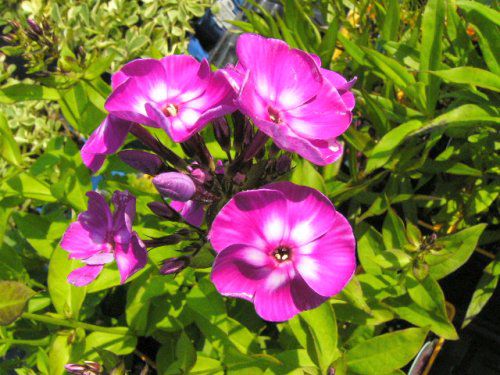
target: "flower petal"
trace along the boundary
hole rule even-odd
[[[323,236],[313,242],[298,248],[296,256],[296,267],[298,272],[309,286],[317,293],[326,297],[330,297],[340,292],[350,280],[354,274],[356,267],[355,240],[350,223],[338,212],[330,230]]]
[[[318,306],[327,299],[319,295],[310,288],[303,280],[300,276],[296,274],[292,268],[287,269],[279,268],[270,273],[264,283],[256,291],[254,299],[254,304],[257,312],[264,320],[276,322],[285,321],[290,319],[294,316],[302,311],[314,308]]]
[[[70,284],[77,286],[83,286],[87,285],[96,279],[102,270],[104,266],[102,265],[87,265],[76,269],[69,274],[67,279]]]
[[[141,59],[143,60],[133,62],[132,67],[126,68],[128,65],[121,69],[124,73],[129,68],[132,74],[128,80],[116,87],[105,103],[105,107],[108,112],[122,119],[140,123],[151,126],[159,126],[155,122],[148,117],[145,107],[146,103],[164,104],[168,97],[167,77],[163,66],[160,61],[152,59]]]
[[[327,140],[309,140],[297,135],[287,127],[280,127],[282,128],[273,129],[272,136],[271,136],[277,146],[285,150],[296,153],[303,157],[307,160],[317,165],[324,166],[332,163],[342,156],[343,152],[342,145],[334,138]],[[259,128],[264,131],[262,124],[257,125]]]
[[[82,158],[85,165],[95,172],[101,167],[104,161],[104,157],[98,155],[107,155],[115,153],[123,144],[126,138],[132,124],[131,122],[123,120],[109,114],[99,126],[91,135],[81,150]]]
[[[254,76],[256,91],[264,98],[268,99],[281,109],[293,108],[306,102],[315,96],[323,80],[318,68],[313,58],[303,51],[292,49],[284,42],[276,39],[269,39],[253,34],[243,34],[238,39],[236,49],[240,64],[246,69],[250,70]]]
[[[212,271],[211,278],[218,291],[222,294],[226,296],[242,298],[252,302],[255,292],[263,281],[268,276],[272,269],[270,259],[267,253],[255,248],[244,245],[232,245],[219,253],[215,259]]]
[[[340,95],[345,105],[348,110],[352,110],[355,105],[355,99],[354,95],[350,90],[358,78],[354,77],[351,81],[347,81],[343,76],[333,71],[325,69],[321,69],[321,74],[336,88]]]
[[[287,234],[288,228],[285,219],[287,215],[287,207],[286,202],[281,192],[261,189],[241,192],[234,196],[221,210],[215,219],[213,223],[208,237],[214,249],[218,252],[234,244],[244,244],[261,249],[267,249],[277,245]]]
[[[197,227],[201,226],[203,222],[205,212],[204,211],[204,207],[202,203],[194,200],[191,200],[186,202],[176,201],[171,201],[170,206],[178,212],[188,223]]]
[[[141,269],[147,264],[147,252],[146,247],[137,235],[133,232],[130,243],[115,243],[115,257],[121,278],[121,284],[125,283],[128,278]]]
[[[115,209],[113,216],[113,225],[114,241],[122,243],[129,243],[132,231],[132,224],[135,216],[136,204],[136,198],[129,191],[115,191],[112,198]]]
[[[96,242],[95,234],[83,227],[81,223],[78,221],[70,224],[70,225],[64,234],[62,238],[60,246],[65,250],[69,252],[69,257],[72,259],[86,259],[106,249],[106,243],[99,235]]]
[[[304,104],[295,108],[282,112],[283,121],[296,133],[301,136],[311,139],[330,139],[344,133],[351,123],[352,118],[352,114],[345,106],[343,101],[336,88],[326,80],[315,98]]]
[[[297,246],[308,243],[322,236],[330,230],[336,218],[337,214],[333,205],[327,197],[318,191],[309,187],[296,185],[290,182],[278,182],[266,185],[262,188],[282,192],[286,199],[288,210],[288,215],[286,219],[290,228],[289,240]]]
[[[168,100],[177,103],[183,103],[194,99],[198,97],[205,91],[209,81],[211,73],[210,66],[206,59],[201,62],[201,63],[191,56],[185,55],[169,55],[160,60],[165,70],[168,84]]]

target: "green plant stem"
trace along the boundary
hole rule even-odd
[[[44,338],[35,340],[13,339],[1,339],[0,337],[0,345],[3,344],[17,345],[38,346],[45,346],[49,344],[50,340],[48,337]]]
[[[87,330],[106,333],[121,335],[130,335],[131,333],[127,327],[105,327],[99,326],[77,321],[74,321],[51,317],[46,315],[42,315],[25,312],[21,317],[48,324],[66,327],[73,328],[81,328]]]

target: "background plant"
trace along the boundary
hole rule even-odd
[[[289,180],[324,191],[356,228],[360,272],[346,290],[326,305],[279,325],[266,324],[255,316],[247,302],[221,299],[208,279],[210,257],[203,251],[197,264],[175,277],[157,275],[157,261],[175,253],[186,243],[157,249],[148,267],[126,286],[119,286],[118,273],[109,269],[91,286],[79,289],[66,284],[64,271],[76,266],[58,246],[61,235],[74,215],[86,208],[84,193],[96,184],[104,192],[127,188],[138,197],[138,230],[143,237],[175,232],[173,225],[156,222],[145,205],[156,194],[149,180],[125,167],[112,156],[96,180],[81,163],[78,147],[104,117],[103,102],[110,90],[102,74],[138,55],[158,56],[174,50],[158,36],[157,47],[147,25],[131,29],[149,39],[135,54],[127,54],[135,37],[123,34],[129,16],[101,23],[98,34],[86,38],[52,28],[58,40],[69,40],[58,52],[57,69],[41,77],[32,72],[26,82],[6,65],[0,97],[7,120],[0,116],[3,167],[0,188],[0,279],[20,281],[31,289],[4,284],[1,293],[18,290],[15,299],[5,293],[0,301],[17,300],[16,309],[8,310],[15,319],[30,296],[23,319],[0,329],[0,354],[10,353],[0,366],[1,371],[17,368],[19,373],[62,373],[62,365],[70,361],[97,360],[119,361],[104,349],[124,358],[129,369],[153,359],[160,373],[243,373],[324,373],[332,363],[338,373],[396,373],[415,356],[429,330],[446,339],[458,339],[457,330],[448,318],[444,296],[438,281],[463,266],[475,250],[481,252],[489,263],[467,310],[460,311],[454,322],[457,327],[467,324],[484,307],[498,283],[498,262],[492,245],[498,240],[498,122],[498,93],[500,89],[498,50],[498,13],[493,7],[473,1],[431,0],[424,5],[413,1],[322,1],[315,7],[309,2],[286,0],[282,15],[272,16],[264,11],[246,12],[249,22],[235,22],[240,29],[282,39],[291,45],[319,55],[325,67],[359,78],[355,87],[357,96],[355,123],[343,137],[346,151],[343,160],[320,169],[298,159]],[[15,124],[27,124],[16,111],[24,111],[31,107],[28,118],[43,118],[36,153],[24,148]],[[63,27],[85,30],[85,5],[65,2],[59,13],[69,17]],[[28,9],[46,9],[46,18],[56,7],[52,4],[23,10],[8,2],[3,13],[15,17]],[[213,155],[224,160],[225,154],[214,141],[207,143]],[[393,331],[395,319],[420,327]],[[159,25],[161,17],[151,13],[152,24]],[[77,48],[84,44],[85,60]],[[51,117],[61,126],[49,124]]]

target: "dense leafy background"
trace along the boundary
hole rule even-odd
[[[107,73],[131,58],[184,51],[189,18],[203,14],[204,1],[143,1],[142,7],[129,2],[30,1],[1,3],[2,19],[19,19],[26,30],[25,16],[48,22],[48,41],[34,41],[18,30],[16,41],[2,48],[0,79],[0,245],[0,324],[0,372],[62,374],[64,363],[95,360],[114,368],[122,358],[128,370],[138,371],[148,363],[162,374],[192,373],[197,374],[233,373],[244,374],[325,373],[332,364],[338,374],[397,374],[416,355],[428,334],[454,340],[460,336],[458,328],[471,322],[492,295],[500,274],[492,245],[498,240],[498,141],[500,74],[498,37],[500,16],[492,4],[462,0],[397,1],[321,1],[313,8],[312,1],[284,0],[284,14],[274,16],[261,9],[246,12],[248,20],[234,22],[239,29],[282,39],[291,45],[319,55],[325,67],[359,78],[355,86],[357,101],[354,124],[342,138],[346,150],[343,159],[323,169],[297,159],[289,180],[323,190],[354,226],[358,243],[359,271],[347,288],[327,304],[281,324],[268,324],[259,319],[248,302],[222,299],[209,280],[210,253],[203,251],[195,266],[175,277],[158,275],[158,261],[175,254],[184,244],[152,250],[148,266],[125,285],[120,287],[117,270],[110,267],[90,286],[78,289],[66,283],[66,276],[76,265],[58,245],[65,228],[86,206],[85,192],[95,186],[106,193],[126,188],[138,197],[136,228],[142,237],[174,232],[175,224],[157,221],[145,205],[157,197],[149,179],[129,169],[111,156],[96,180],[82,164],[78,147],[104,117],[103,102],[110,91]],[[465,265],[475,250],[490,259],[466,312],[451,323],[439,280]],[[225,155],[213,140],[208,145],[218,159]],[[157,133],[166,144],[171,144],[165,134]],[[11,25],[4,24],[4,33],[11,32]],[[204,133],[212,140],[211,128]]]

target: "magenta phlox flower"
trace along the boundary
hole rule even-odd
[[[69,282],[77,286],[84,286],[95,280],[105,265],[115,260],[123,283],[132,275],[147,264],[147,249],[132,227],[135,211],[136,198],[127,191],[116,191],[112,197],[112,201],[115,207],[114,213],[111,213],[110,208],[101,194],[92,191],[87,193],[88,199],[88,209],[80,214],[76,222],[72,223],[66,231],[61,242],[61,247],[70,253],[68,258],[82,260],[86,265],[71,272],[68,277]]]
[[[155,127],[163,128],[175,142],[183,142],[199,131],[209,122],[216,118],[229,113],[235,110],[234,99],[234,93],[223,74],[219,72],[212,72],[208,62],[204,60],[200,63],[192,57],[185,55],[170,55],[159,60],[153,59],[141,59],[135,60],[123,66],[121,70],[112,77],[114,89],[104,106],[109,113],[121,119]]]
[[[108,115],[95,131],[91,135],[84,145],[81,150],[81,155],[83,163],[94,173],[98,171],[102,166],[107,155],[114,154],[123,144],[132,125],[131,122],[118,118],[112,115]]]
[[[352,110],[354,106],[354,97],[349,90],[356,80],[348,82],[340,74],[321,68],[317,57],[296,49],[292,49],[283,41],[265,38],[254,34],[243,34],[238,39],[237,46],[238,64],[234,67],[228,67],[222,71],[233,88],[238,93],[237,102],[241,111],[252,119],[255,125],[272,139],[280,148],[297,153],[315,164],[324,165],[332,163],[342,155],[342,147],[336,138],[347,130],[352,120]]]
[[[270,321],[284,321],[304,310],[315,308],[332,296],[340,292],[353,276],[356,267],[355,242],[352,229],[346,218],[337,212],[327,197],[314,189],[287,182],[279,182],[267,185],[260,189],[241,192],[235,195],[216,216],[209,233],[209,240],[217,253],[212,272],[212,280],[220,293],[226,296],[242,298],[254,303],[256,311],[263,319]]]

